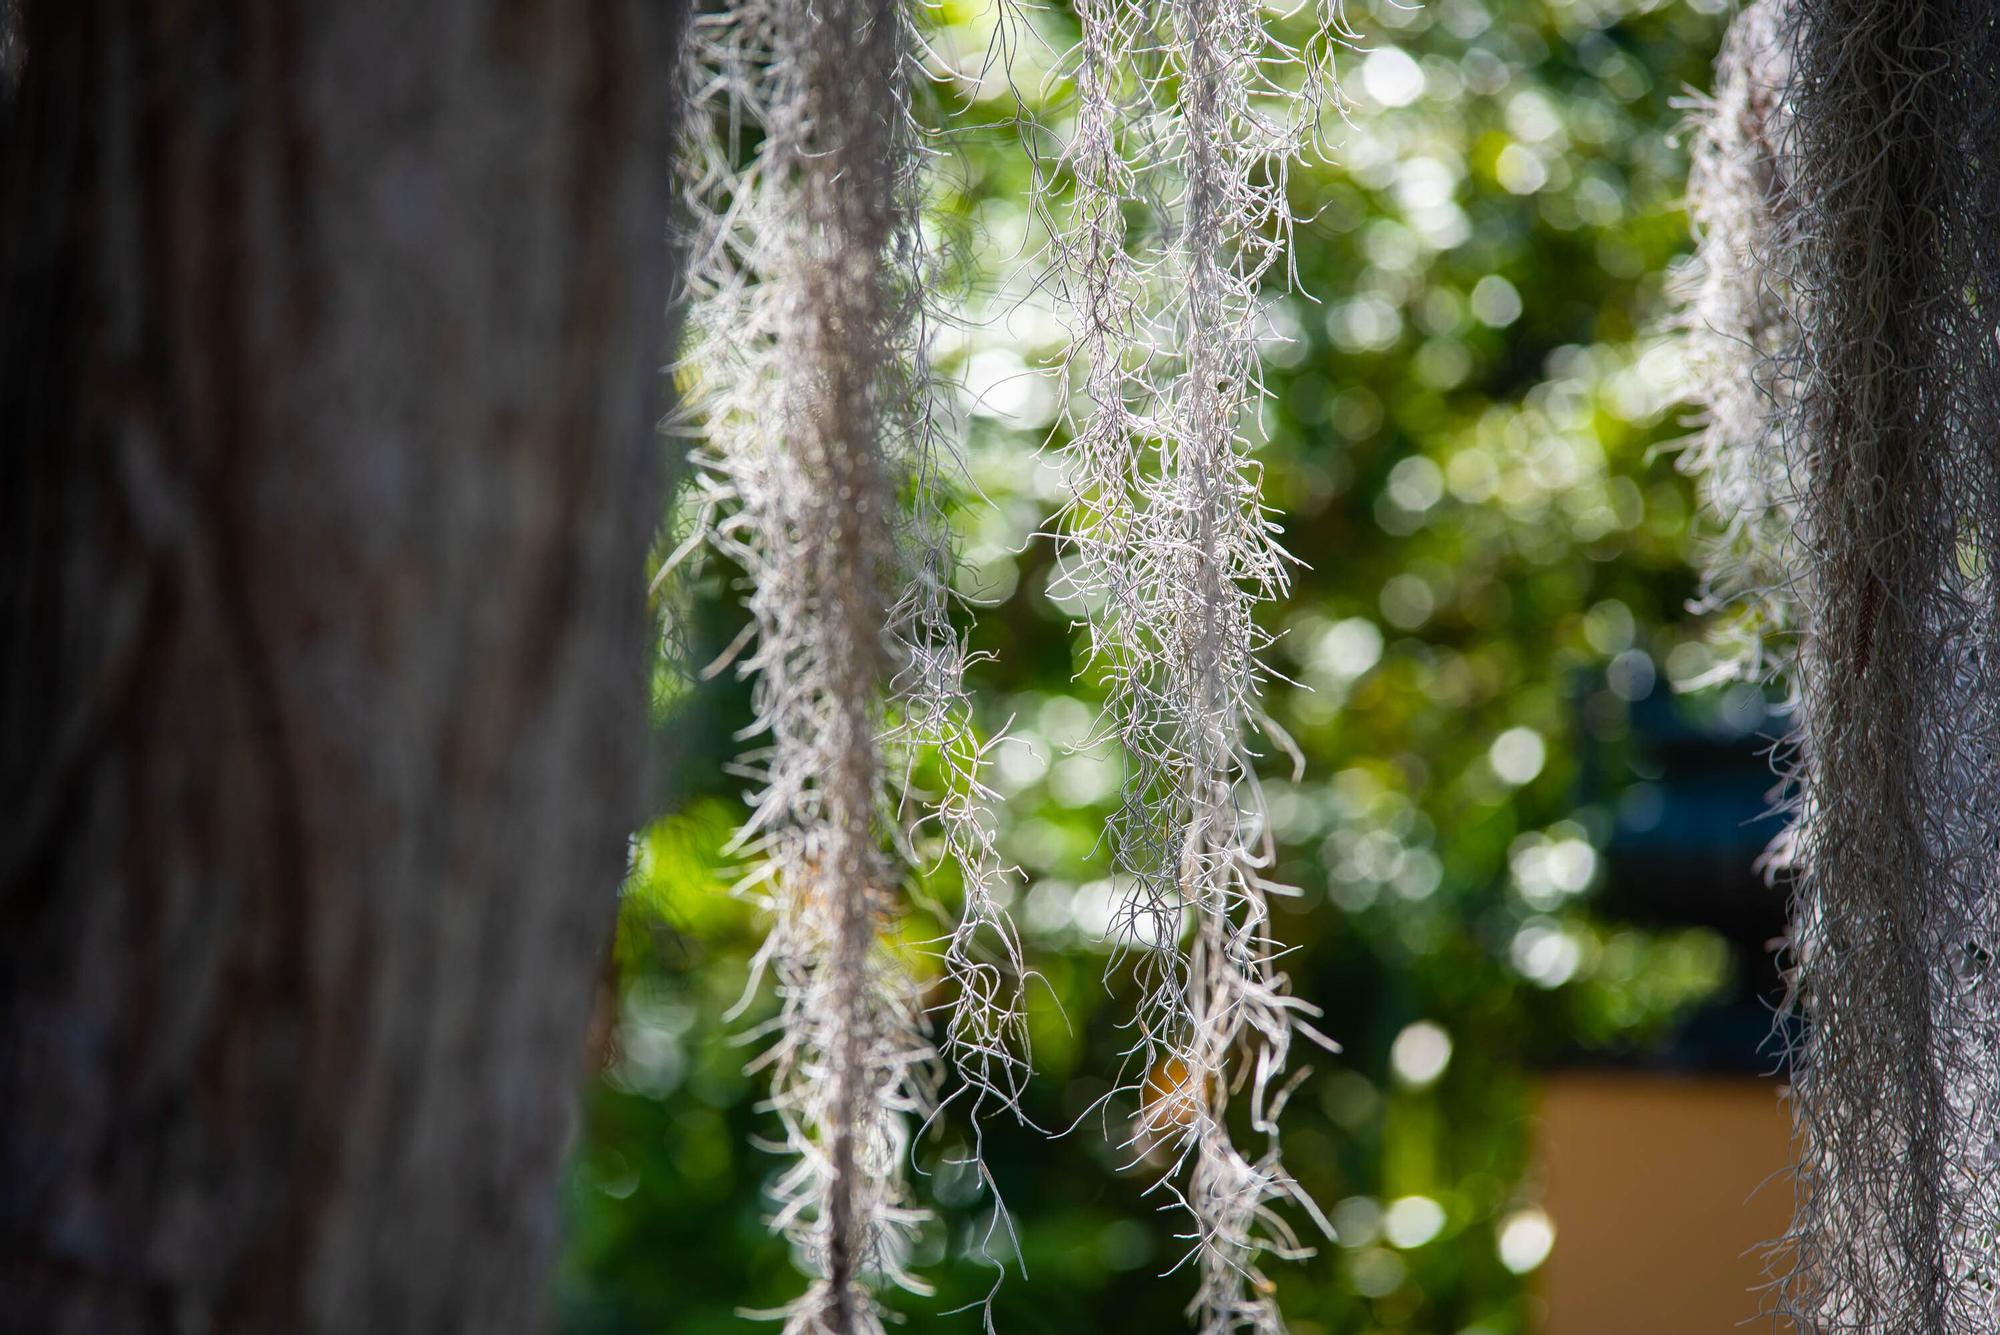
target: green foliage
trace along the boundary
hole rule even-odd
[[[1497,1236],[1535,1197],[1527,1140],[1534,1068],[1569,1053],[1641,1051],[1725,979],[1727,951],[1706,932],[1645,933],[1592,909],[1613,804],[1635,779],[1628,700],[1702,672],[1706,654],[1686,617],[1693,501],[1669,448],[1685,430],[1661,287],[1687,243],[1674,95],[1705,80],[1722,19],[1703,9],[1633,0],[1443,0],[1412,10],[1384,2],[1352,16],[1374,50],[1342,56],[1351,120],[1330,128],[1335,163],[1297,172],[1299,293],[1278,302],[1267,360],[1265,494],[1302,566],[1294,599],[1274,613],[1272,716],[1306,754],[1303,779],[1276,753],[1266,767],[1285,880],[1301,892],[1275,907],[1296,992],[1320,1005],[1345,1054],[1320,1064],[1285,1115],[1287,1163],[1343,1231],[1311,1261],[1274,1269],[1295,1332],[1515,1332],[1532,1318],[1531,1279],[1502,1264]],[[1111,900],[1100,836],[1121,779],[1117,758],[1088,743],[1100,696],[1081,667],[1073,613],[1050,600],[1052,553],[1040,534],[1066,493],[1034,449],[1058,423],[1054,323],[1021,289],[1028,175],[1010,126],[953,134],[932,212],[980,295],[939,351],[942,370],[965,381],[966,467],[981,494],[957,515],[983,663],[972,682],[988,730],[1012,726],[996,757],[1003,849],[1029,873],[1012,910],[1042,975],[1029,996],[1037,1070],[1025,1111],[1057,1140],[1009,1123],[987,1129],[986,1157],[1012,1211],[1022,1265],[999,1289],[993,1317],[1006,1333],[1178,1330],[1192,1276],[1159,1277],[1185,1250],[1144,1190],[1158,1167],[1120,1161],[1131,1108],[1101,1105],[1131,1005],[1096,942]],[[557,1313],[567,1332],[736,1330],[738,1308],[776,1307],[798,1288],[783,1247],[762,1229],[759,1081],[742,1070],[761,1003],[729,1023],[758,925],[725,891],[737,785],[720,771],[747,708],[743,688],[725,678],[662,695],[676,808],[640,838],[617,949],[623,999],[612,1062],[590,1093],[568,1201]],[[969,1133],[949,1110],[917,1153],[940,1216],[914,1258],[938,1296],[892,1298],[913,1331],[977,1329],[979,1302],[1013,1245],[954,1158]],[[958,126],[1009,116],[1012,94],[980,70],[992,20],[957,0],[939,8],[938,49],[967,74],[939,100],[968,99]],[[704,662],[737,631],[726,575],[712,570],[691,595],[690,662]],[[1059,8],[1031,18],[1058,45],[1073,25]]]

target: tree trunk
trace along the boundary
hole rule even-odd
[[[0,1329],[40,1332],[499,1332],[537,1325],[573,1088],[630,828],[642,813],[648,643],[642,560],[660,513],[662,461],[651,427],[663,349],[674,50],[684,0],[24,0],[0,68],[0,1033]]]

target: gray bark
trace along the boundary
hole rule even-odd
[[[0,1330],[44,1331],[508,1331],[535,1326],[554,1232],[554,1186],[628,832],[642,813],[647,639],[642,560],[660,513],[663,462],[652,431],[666,302],[672,70],[683,0],[24,0],[0,110]]]

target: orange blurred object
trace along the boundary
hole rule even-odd
[[[1170,1128],[1191,1126],[1200,1116],[1201,1083],[1194,1078],[1182,1058],[1168,1055],[1148,1072],[1143,1092],[1144,1104],[1142,1130],[1157,1134]]]
[[[1539,1276],[1548,1314],[1542,1335],[1727,1335],[1757,1320],[1765,1304],[1764,1244],[1784,1233],[1791,1211],[1790,1120],[1775,1080],[1600,1071],[1553,1074],[1546,1080],[1538,1139],[1547,1185],[1544,1206],[1554,1225],[1554,1246]]]

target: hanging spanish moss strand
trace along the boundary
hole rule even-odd
[[[984,1159],[984,1122],[996,1112],[1022,1117],[1021,1100],[1032,1068],[1025,993],[1029,969],[1003,896],[1020,873],[999,854],[993,808],[997,796],[984,779],[998,738],[980,737],[964,674],[977,657],[954,624],[952,578],[960,563],[949,515],[961,464],[936,413],[939,397],[930,355],[938,266],[920,223],[925,160],[912,93],[926,77],[917,62],[923,44],[910,8],[891,8],[904,40],[897,74],[888,87],[897,111],[897,142],[888,146],[897,220],[888,255],[897,307],[888,327],[894,335],[881,403],[885,443],[895,465],[898,492],[909,496],[897,542],[900,594],[885,618],[896,659],[883,741],[895,811],[889,828],[911,868],[956,874],[960,906],[935,955],[948,983],[940,1050],[958,1079],[954,1092],[928,1114],[938,1118],[953,1103],[972,1144],[959,1161],[988,1190],[993,1203],[991,1229],[1008,1227],[1007,1211]],[[921,792],[917,770],[927,762],[935,772],[935,791]],[[994,1257],[990,1235],[979,1242],[980,1253]]]
[[[1127,211],[1141,218],[1159,213],[1158,201],[1144,197],[1131,143],[1156,131],[1160,67],[1150,5],[1129,0],[1076,0],[1082,39],[1072,55],[1077,93],[1074,129],[1063,155],[1075,186],[1066,226],[1051,218],[1059,308],[1069,325],[1067,376],[1079,379],[1088,409],[1073,427],[1063,462],[1072,497],[1059,526],[1059,595],[1088,610],[1089,657],[1111,686],[1110,728],[1122,746],[1126,777],[1110,843],[1115,872],[1127,884],[1156,892],[1124,902],[1111,929],[1120,947],[1146,946],[1139,959],[1148,997],[1168,1005],[1167,1030],[1173,1028],[1173,1000],[1181,994],[1175,964],[1150,952],[1179,940],[1181,921],[1180,897],[1169,885],[1150,800],[1163,784],[1154,738],[1161,712],[1152,678],[1157,657],[1147,635],[1160,610],[1147,604],[1161,592],[1147,584],[1138,545],[1150,415],[1156,393],[1151,308],[1164,285],[1163,260],[1128,242]],[[1036,195],[1046,210],[1047,183]]]
[[[1787,383],[1777,368],[1797,349],[1797,330],[1773,253],[1783,188],[1777,158],[1788,69],[1779,40],[1780,0],[1763,0],[1744,10],[1731,26],[1717,60],[1714,92],[1693,102],[1688,211],[1697,242],[1694,260],[1673,284],[1691,377],[1690,396],[1705,410],[1701,430],[1682,457],[1682,467],[1697,479],[1709,529],[1699,610],[1719,614],[1715,635],[1728,674],[1752,683],[1787,682],[1796,632],[1795,579],[1801,559],[1794,536],[1797,506],[1780,432]]]
[[[781,1008],[762,1058],[791,1164],[774,1183],[774,1226],[792,1241],[813,1282],[785,1314],[787,1335],[851,1335],[883,1329],[875,1289],[886,1283],[923,1291],[904,1260],[925,1213],[914,1206],[903,1174],[913,1128],[937,1109],[937,1069],[909,960],[892,942],[905,909],[899,887],[928,842],[959,866],[966,907],[942,954],[959,988],[946,1043],[982,1107],[1017,1096],[1025,1068],[1019,947],[994,894],[1007,873],[994,854],[977,742],[961,680],[967,652],[951,624],[942,442],[933,424],[923,307],[929,270],[918,226],[919,147],[908,104],[915,46],[906,11],[888,0],[744,0],[695,21],[690,86],[705,134],[691,147],[690,345],[680,368],[703,438],[696,504],[713,545],[745,572],[752,637],[738,647],[766,744],[745,756],[740,770],[759,785],[736,847],[755,862],[744,886],[761,894],[774,919],[752,977],[773,976]],[[945,790],[920,812],[908,778],[921,753],[938,754]]]
[[[1140,1153],[1164,1153],[1171,1165],[1162,1184],[1188,1211],[1199,1288],[1190,1312],[1206,1332],[1283,1329],[1259,1257],[1305,1252],[1274,1203],[1292,1197],[1317,1213],[1282,1168],[1275,1136],[1291,1039],[1308,1007],[1289,995],[1269,926],[1271,848],[1252,749],[1269,635],[1254,620],[1257,605],[1284,596],[1289,577],[1243,432],[1261,393],[1256,350],[1265,315],[1260,285],[1290,242],[1285,172],[1317,127],[1328,38],[1346,36],[1336,12],[1326,10],[1307,50],[1289,48],[1266,29],[1262,7],[1247,0],[1177,0],[1162,12],[1130,0],[1080,0],[1081,43],[1070,59],[1077,91],[1076,127],[1063,159],[1076,185],[1060,252],[1059,293],[1070,307],[1071,357],[1089,406],[1066,451],[1074,500],[1064,520],[1064,592],[1091,612],[1093,662],[1111,686],[1108,726],[1124,749],[1129,769],[1110,843],[1122,894],[1112,932],[1143,988],[1132,1053],[1142,1105],[1133,1141]],[[1254,1159],[1233,1145],[1226,1118],[1236,1095],[1265,1147]],[[1152,219],[1153,232],[1128,233],[1127,218]]]
[[[1758,287],[1734,309],[1748,355],[1772,359],[1779,486],[1768,498],[1793,519],[1793,536],[1751,559],[1748,581],[1775,555],[1777,598],[1797,616],[1791,827],[1777,851],[1795,894],[1787,976],[1803,1028],[1790,1091],[1798,1133],[1795,1221],[1774,1254],[1775,1310],[1810,1332],[1986,1332],[1996,1329],[1994,1140],[1996,1071],[1995,945],[2000,807],[1995,801],[2000,665],[1994,564],[2000,467],[1991,438],[2000,410],[1996,370],[1993,182],[1994,139],[1991,6],[1913,0],[1792,0],[1780,16],[1747,14],[1731,50],[1758,68],[1748,49],[1775,30],[1784,92],[1747,133],[1711,117],[1707,191],[1696,189],[1696,215],[1709,228],[1768,229]],[[1770,450],[1755,416],[1726,421],[1742,390],[1711,396],[1713,453]],[[1717,160],[1759,136],[1776,143],[1771,192],[1737,179]],[[1763,499],[1763,467],[1748,454],[1715,462],[1724,496],[1745,475],[1751,500]],[[1763,321],[1760,302],[1779,293],[1792,330]],[[1757,92],[1725,70],[1719,104]],[[1738,222],[1714,222],[1728,205],[1715,183],[1738,190]]]
[[[966,1163],[994,1197],[996,1228],[1005,1220],[1005,1208],[983,1159],[984,1122],[996,1111],[1023,1117],[1021,1101],[1032,1066],[1025,993],[1028,971],[1019,934],[1004,906],[1003,893],[1019,873],[999,853],[992,808],[998,796],[984,781],[996,738],[981,738],[965,683],[965,670],[975,657],[953,623],[952,575],[958,560],[949,520],[948,447],[930,414],[931,398],[926,394],[909,402],[912,571],[890,620],[902,663],[890,695],[898,715],[888,740],[891,757],[901,763],[899,830],[912,830],[911,860],[936,861],[955,869],[962,894],[958,915],[938,954],[950,986],[941,1050],[960,1081],[952,1099],[964,1099],[963,1122],[974,1140]],[[907,364],[918,369],[912,387],[930,386],[927,340],[920,325],[906,350]],[[926,756],[935,760],[940,788],[926,800],[918,796],[913,771]],[[925,275],[931,268],[919,250],[909,271]]]
[[[962,465],[937,414],[936,378],[930,359],[938,266],[918,222],[922,200],[920,137],[911,93],[922,75],[914,63],[921,36],[909,25],[902,78],[894,85],[904,136],[896,182],[905,225],[897,231],[895,261],[906,311],[898,322],[901,395],[887,404],[909,502],[902,593],[888,618],[900,662],[891,690],[894,724],[887,739],[890,758],[899,765],[897,832],[907,832],[911,861],[953,868],[961,889],[961,906],[938,954],[950,987],[941,1050],[960,1080],[956,1097],[970,1101],[963,1120],[975,1139],[970,1165],[1000,1203],[980,1151],[985,1117],[996,1110],[1022,1116],[1020,1100],[1032,1067],[1024,985],[1029,973],[1020,938],[1004,905],[1007,888],[1020,874],[999,853],[993,809],[998,798],[985,779],[999,737],[981,738],[964,674],[978,658],[954,623],[953,576],[960,564],[949,513]],[[937,769],[937,792],[919,795],[915,769],[926,759]]]
[[[1792,102],[1795,245],[1806,355],[1797,359],[1797,446],[1805,474],[1799,526],[1810,557],[1800,681],[1803,709],[1797,890],[1799,996],[1809,1028],[1793,1092],[1803,1135],[1792,1268],[1780,1309],[1814,1331],[1936,1331],[1991,1328],[1991,1299],[1974,1325],[1954,1271],[1950,1000],[1953,949],[1963,952],[1960,873],[1983,879],[1984,865],[1953,866],[1949,827],[1964,790],[1971,611],[1956,548],[1964,460],[1954,458],[1949,386],[1951,303],[1942,225],[1951,205],[1944,135],[1950,34],[1936,5],[1806,1],[1796,5]]]

